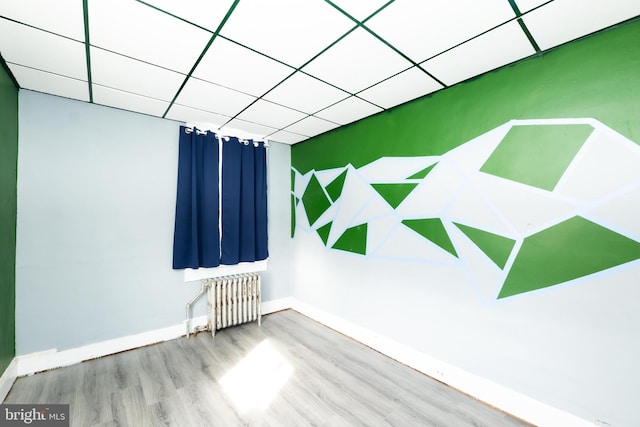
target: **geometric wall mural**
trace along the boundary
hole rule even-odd
[[[640,259],[640,146],[594,119],[572,119],[512,120],[439,156],[413,157],[383,157],[357,169],[351,165],[301,174],[294,169],[292,199],[298,201],[294,208],[296,232],[315,233],[328,250],[346,251],[360,256],[424,262],[464,269],[481,294],[490,299],[500,299],[581,279]]]

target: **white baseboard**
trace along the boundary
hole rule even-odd
[[[54,349],[18,356],[13,360],[17,362],[14,368],[15,374],[10,382],[11,386],[16,377],[34,374],[34,373],[75,364],[88,360],[144,346],[178,338],[186,335],[186,323],[181,324],[97,343],[71,349],[59,351]],[[261,314],[267,314],[291,308],[292,298],[283,298],[261,303]],[[207,315],[191,318],[190,326],[192,331],[199,327],[205,327],[208,322]]]
[[[15,381],[18,376],[18,360],[14,357],[4,372],[0,377],[0,403],[2,403],[8,394]]]
[[[261,314],[265,315],[279,311],[285,310],[291,308],[293,303],[293,298],[289,297],[285,297],[287,298],[282,298],[274,300],[263,302],[261,304]]]
[[[291,308],[400,362],[478,399],[539,427],[598,427],[595,424],[470,373],[361,327],[357,325],[291,297],[262,302],[261,309],[263,315]],[[185,323],[177,325],[63,351],[50,350],[17,357],[13,359],[10,365],[0,379],[0,402],[3,400],[17,377],[59,367],[67,366],[91,359],[184,336],[186,332]],[[191,327],[207,326],[207,316],[199,316],[191,320]]]
[[[597,427],[597,425],[586,420],[556,408],[470,373],[361,327],[332,314],[318,309],[294,298],[290,307],[302,314],[354,339],[376,350],[385,355],[471,396],[516,417],[540,427]]]
[[[68,366],[88,360],[144,346],[177,338],[186,335],[186,326],[184,322],[177,325],[101,342],[71,349],[60,351],[55,349],[18,356],[18,376],[30,375],[34,373],[65,366]],[[207,315],[191,318],[191,327],[207,326]]]

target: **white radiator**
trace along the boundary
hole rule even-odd
[[[259,273],[248,273],[207,279],[209,326],[213,337],[217,330],[244,323],[256,321],[261,325],[261,285]]]

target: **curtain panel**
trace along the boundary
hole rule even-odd
[[[204,132],[184,126],[180,127],[176,213],[174,236],[173,269],[206,268],[263,260],[268,258],[267,217],[266,148],[264,143],[232,137],[221,138],[212,132]]]

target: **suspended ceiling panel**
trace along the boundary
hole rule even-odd
[[[611,0],[585,3],[579,0],[286,0],[4,0],[0,2],[0,54],[20,87],[215,129],[293,144],[527,57],[639,15],[639,0]]]
[[[451,85],[499,67],[504,64],[508,64],[535,53],[535,51],[517,23],[513,21],[488,32],[470,41],[445,52],[421,64],[424,68],[447,85]]]
[[[640,0],[613,0],[589,2],[588,7],[585,7],[585,2],[580,0],[555,0],[555,1],[526,15],[523,20],[542,49],[548,49],[574,39],[607,27],[629,18],[640,14]],[[569,15],[572,19],[566,19]]]
[[[366,25],[388,42],[416,62],[420,62],[461,43],[510,19],[516,17],[507,0],[434,0],[430,1],[418,0],[399,0],[394,2],[370,20]]]

